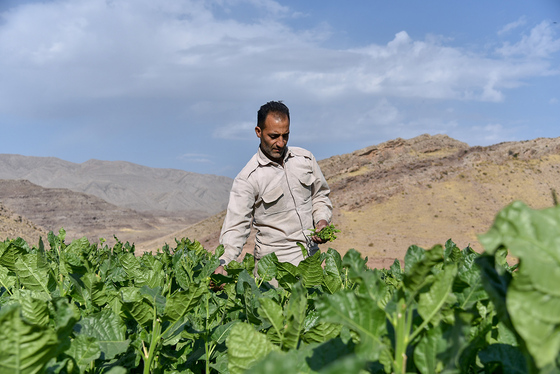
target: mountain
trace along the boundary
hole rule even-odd
[[[423,135],[407,140],[400,138],[349,153],[318,161],[331,189],[331,198],[334,207],[333,222],[341,231],[334,242],[322,245],[322,250],[332,247],[342,252],[354,248],[369,258],[368,265],[372,267],[389,267],[396,258],[402,260],[409,246],[414,244],[427,249],[452,239],[461,249],[469,245],[478,252],[483,250],[476,236],[487,231],[499,211],[514,200],[521,200],[535,209],[553,206],[555,190],[560,189],[560,138],[545,138],[516,142],[507,142],[485,147],[473,147],[444,135]],[[156,248],[166,242],[173,243],[173,238],[184,236],[201,241],[206,248],[213,249],[217,246],[224,212],[147,244],[147,248]],[[253,233],[243,251],[250,252],[254,244]]]
[[[0,204],[4,227],[0,226],[0,238],[20,236],[33,245],[37,244],[40,236],[45,238],[47,232],[51,230],[57,233],[60,228],[64,228],[67,232],[68,241],[85,236],[92,242],[96,242],[101,238],[106,238],[109,245],[114,243],[113,235],[125,242],[140,242],[153,239],[181,229],[197,222],[200,218],[185,217],[178,215],[137,211],[112,204],[92,195],[63,188],[45,188],[34,184],[26,180],[0,180]]]
[[[96,196],[114,205],[138,211],[155,211],[181,213],[185,215],[193,214],[200,218],[206,217],[225,209],[233,179],[227,177],[194,173],[173,169],[152,168],[122,161],[109,161],[91,160],[78,164],[51,157],[37,157],[8,154],[0,154],[0,179],[13,180],[27,180],[39,186],[50,188],[63,188]]]
[[[336,241],[321,246],[324,251],[330,246],[343,253],[353,247],[367,257],[369,267],[388,267],[396,259],[402,260],[408,247],[414,244],[427,249],[452,239],[461,249],[469,245],[476,251],[483,251],[476,236],[487,231],[499,211],[514,200],[520,200],[534,208],[544,208],[554,204],[555,190],[560,189],[560,138],[542,138],[525,141],[501,143],[485,147],[473,147],[444,135],[423,135],[410,139],[396,139],[349,153],[320,160],[319,164],[331,188],[331,198],[334,206],[333,223],[341,230]],[[75,230],[85,233],[96,227],[96,235],[107,238],[117,232],[119,239],[130,234],[139,252],[161,248],[165,243],[174,244],[175,238],[187,237],[198,240],[209,250],[217,248],[224,210],[194,223],[178,222],[171,218],[154,217],[151,211],[128,211],[119,213],[109,206],[83,214],[84,221],[79,225],[79,211],[87,208],[88,195],[77,198],[71,190],[54,191],[34,191],[23,181],[22,185],[11,185],[11,198],[7,199],[6,188],[0,187],[0,202],[12,213],[5,221],[11,226],[24,224],[58,231],[57,222],[45,221],[49,216],[56,217],[68,216],[70,221],[77,222]],[[251,252],[254,245],[254,232],[245,247],[245,252]],[[106,225],[97,226],[91,221],[95,216],[99,221],[104,213]],[[0,224],[0,236],[7,236],[5,230]],[[49,200],[51,205],[43,207]]]

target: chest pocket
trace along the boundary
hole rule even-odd
[[[271,190],[264,193],[262,197],[264,210],[265,214],[272,214],[284,211],[286,205],[283,191],[281,187],[277,186]]]
[[[301,174],[298,178],[302,187],[301,193],[301,197],[304,202],[306,202],[311,198],[312,192],[312,185],[315,179],[315,178],[312,172],[308,172]]]

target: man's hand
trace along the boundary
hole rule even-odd
[[[226,276],[227,276],[227,273],[222,265],[221,265],[219,266],[218,266],[214,272],[214,274],[220,274]]]
[[[224,286],[224,284],[217,284],[212,280],[210,280],[210,286],[214,291],[223,290]],[[222,265],[219,265],[214,272],[214,274],[223,275],[223,276],[227,276],[227,272],[226,271]]]
[[[324,227],[328,226],[328,222],[325,220],[321,220],[316,224],[315,231],[317,232],[321,231]],[[320,238],[316,235],[314,235],[310,237],[313,241],[319,244],[322,244],[327,242],[327,240],[324,240]]]

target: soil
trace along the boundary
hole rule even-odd
[[[389,267],[397,258],[402,263],[409,245],[417,245],[427,249],[451,239],[461,248],[469,246],[479,252],[484,251],[476,237],[490,228],[496,215],[503,207],[518,199],[537,209],[553,206],[553,192],[560,189],[560,138],[503,143],[487,147],[472,147],[443,135],[432,136],[423,135],[409,140],[398,139],[348,154],[329,158],[318,162],[330,186],[333,205],[333,223],[341,230],[335,241],[321,246],[322,251],[332,247],[343,253],[352,247],[368,258],[368,266],[375,268]],[[161,241],[171,243],[176,236],[199,240],[207,249],[213,250],[219,243],[219,233],[225,212],[160,239],[147,243],[143,250],[161,246]],[[244,252],[251,252],[254,245],[254,232],[245,246]]]

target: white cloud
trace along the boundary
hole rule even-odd
[[[498,32],[498,35],[502,35],[508,33],[513,30],[521,26],[525,25],[527,21],[525,16],[522,16],[516,21],[510,23],[501,28]]]
[[[23,5],[1,14],[0,33],[0,118],[17,118],[48,125],[58,132],[63,121],[69,127],[86,125],[106,138],[117,127],[151,136],[159,132],[179,138],[178,132],[223,143],[229,140],[255,140],[253,116],[260,104],[269,99],[285,99],[293,112],[297,128],[292,139],[355,139],[362,141],[384,140],[378,133],[390,137],[453,130],[459,110],[451,112],[445,109],[466,102],[507,102],[509,90],[525,85],[532,78],[559,74],[550,59],[560,50],[560,40],[550,23],[543,22],[514,41],[514,35],[526,21],[524,17],[502,28],[500,34],[508,33],[509,42],[490,52],[456,46],[448,36],[427,35],[425,39],[412,38],[404,29],[384,43],[371,43],[358,48],[331,48],[328,43],[333,29],[325,24],[305,30],[292,29],[288,20],[301,15],[273,0],[58,0]],[[446,119],[434,120],[441,113],[425,115],[422,108],[441,102]],[[183,161],[212,162],[208,156],[199,153],[182,155]],[[498,129],[487,128],[484,136],[498,136]],[[247,8],[259,17],[246,17]],[[246,107],[251,104],[250,119]]]
[[[519,42],[512,44],[506,42],[498,51],[501,55],[508,57],[513,56],[535,58],[546,58],[552,54],[560,50],[560,39],[556,38],[555,31],[550,22],[544,21],[529,31],[529,35],[524,35]]]

